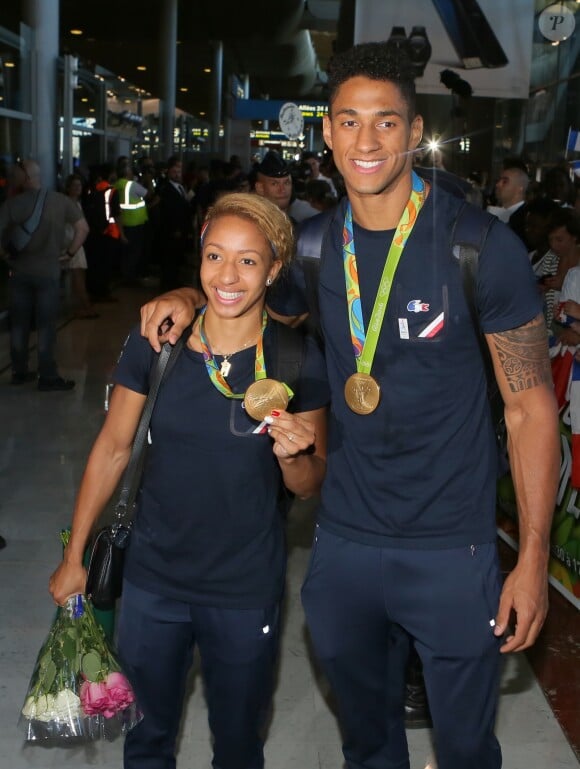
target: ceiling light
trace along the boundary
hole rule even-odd
[[[79,29],[71,29],[69,31],[71,35],[79,36],[83,34],[83,30]]]
[[[124,103],[129,104],[133,103],[131,99],[126,99],[125,98]]]
[[[138,65],[137,68],[138,71],[146,71],[147,67],[144,65]]]
[[[186,87],[181,87],[179,90],[184,93],[188,92],[188,88]]]
[[[211,73],[211,68],[204,68],[204,73]]]
[[[88,97],[83,97],[82,99],[81,97],[81,102],[88,102]]]
[[[89,112],[92,113],[96,112],[95,111],[95,109],[96,108],[93,107],[89,108]]]
[[[5,63],[4,61],[4,67],[7,68],[13,68],[16,66],[14,62],[10,61],[6,61]]]

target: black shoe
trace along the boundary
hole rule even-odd
[[[61,377],[54,378],[39,378],[38,385],[38,391],[67,391],[72,390],[75,386],[75,380],[66,380]]]
[[[406,687],[405,706],[405,726],[408,728],[432,728],[432,721],[428,705],[424,686],[415,686],[407,683]]]
[[[412,649],[406,671],[405,692],[405,726],[408,728],[432,728],[432,722],[423,675],[422,666],[420,659],[414,649]]]
[[[36,380],[37,376],[35,372],[27,372],[23,373],[13,373],[11,379],[11,385],[21,385]]]

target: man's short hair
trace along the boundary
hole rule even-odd
[[[528,169],[527,165],[523,159],[519,157],[506,157],[502,162],[502,166],[503,170],[507,170],[516,169],[523,171],[528,176]]]
[[[330,111],[338,89],[346,81],[355,77],[365,77],[373,80],[390,82],[397,86],[408,108],[410,121],[415,117],[416,92],[414,78],[410,60],[400,51],[396,51],[396,57],[384,42],[372,42],[357,45],[332,57],[327,68],[329,94],[328,99]]]

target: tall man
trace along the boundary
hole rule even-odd
[[[7,244],[12,226],[29,223],[41,194],[46,194],[38,221],[27,228],[35,227],[28,243],[17,253],[7,253],[9,268],[10,347],[12,370],[11,384],[18,385],[36,379],[37,374],[28,368],[30,334],[33,322],[36,322],[38,342],[38,389],[42,391],[72,390],[75,385],[75,381],[64,379],[59,375],[55,359],[56,327],[60,303],[60,258],[66,223],[72,224],[74,234],[66,255],[71,258],[83,243],[88,233],[88,226],[79,208],[66,195],[42,189],[40,167],[33,160],[27,160],[21,165],[24,172],[23,192],[5,202],[0,209],[0,242]]]
[[[412,154],[422,138],[422,118],[415,113],[414,81],[400,59],[391,58],[383,43],[363,44],[335,57],[329,69],[329,116],[324,121],[324,136],[345,182],[348,198],[338,206],[322,246],[319,299],[332,401],[327,468],[312,555],[302,595],[314,647],[337,698],[344,739],[343,751],[348,769],[409,769],[409,758],[404,728],[402,676],[389,675],[392,650],[386,640],[394,622],[408,630],[423,662],[439,769],[500,769],[501,753],[494,731],[502,653],[523,650],[533,643],[546,616],[549,533],[559,471],[558,425],[541,307],[526,251],[510,230],[496,222],[479,257],[477,300],[479,315],[504,400],[511,464],[520,515],[520,550],[517,564],[502,587],[496,549],[495,506],[496,450],[487,398],[485,372],[458,267],[451,254],[451,230],[462,202],[443,190],[423,185],[412,173]],[[175,340],[191,316],[193,300],[175,295],[143,311],[143,330],[157,349],[160,322],[169,314],[176,323],[168,335]],[[511,612],[516,618],[514,629],[508,625]]]

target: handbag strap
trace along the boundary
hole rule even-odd
[[[132,505],[140,479],[141,463],[146,445],[148,432],[151,418],[158,392],[162,382],[167,376],[175,363],[184,342],[184,335],[172,346],[168,343],[164,344],[158,357],[156,365],[153,370],[149,391],[147,397],[134,438],[130,458],[123,477],[121,489],[115,511],[116,519],[115,526],[131,521]]]

